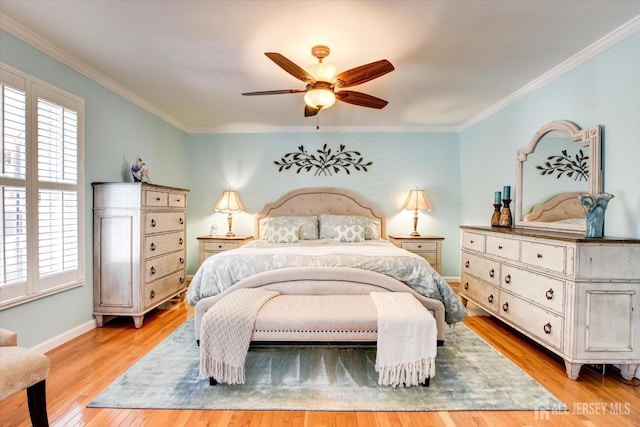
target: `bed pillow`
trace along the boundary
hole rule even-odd
[[[311,240],[318,239],[318,220],[317,216],[281,216],[279,217],[268,217],[259,220],[260,235],[260,239],[265,240],[269,240],[270,229],[274,228],[289,227],[298,227],[298,239],[305,240]]]
[[[279,227],[273,227],[269,229],[269,236],[266,242],[273,243],[293,243],[298,242],[299,227],[295,225],[291,226]]]
[[[364,229],[364,235],[366,240],[379,239],[378,231],[379,222],[366,217],[354,215],[341,215],[319,214],[319,239],[334,238],[334,231],[338,226],[345,225],[345,226],[358,225]]]
[[[334,230],[334,241],[344,243],[361,243],[365,241],[365,229],[359,225],[356,224],[352,225],[343,225],[337,226]]]

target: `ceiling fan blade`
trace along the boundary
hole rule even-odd
[[[306,92],[306,90],[290,89],[286,90],[276,90],[262,91],[254,92],[242,93],[242,95],[246,96],[267,95],[283,94],[298,93]]]
[[[311,84],[315,84],[315,79],[305,70],[282,55],[278,53],[271,52],[267,52],[264,54],[268,57],[279,66],[290,74],[294,77],[306,83]]]
[[[363,93],[354,91],[347,90],[344,90],[336,92],[336,98],[341,101],[350,104],[372,108],[381,109],[385,107],[388,103],[388,101]]]
[[[320,110],[319,108],[315,108],[305,104],[304,116],[307,117],[313,116],[318,114]]]
[[[336,76],[336,80],[335,87],[349,87],[358,85],[377,78],[394,70],[395,69],[391,63],[388,60],[385,59],[367,64],[342,72]]]

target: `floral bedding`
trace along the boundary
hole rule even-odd
[[[198,270],[189,287],[187,297],[189,304],[194,305],[202,298],[218,294],[246,277],[270,270],[291,267],[347,267],[364,269],[387,275],[406,284],[422,295],[442,301],[445,307],[447,323],[459,322],[466,317],[466,310],[455,293],[448,284],[422,257],[397,247],[385,240],[367,240],[361,243],[340,243],[332,239],[318,239],[316,240],[301,240],[295,243],[268,243],[262,240],[256,240],[239,248],[223,252],[207,259]]]

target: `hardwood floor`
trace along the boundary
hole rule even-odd
[[[107,323],[105,327],[95,329],[48,353],[52,363],[51,373],[47,381],[47,396],[49,419],[52,426],[310,426],[417,426],[605,426],[628,427],[640,425],[640,386],[621,383],[610,369],[605,377],[584,368],[577,382],[567,378],[562,360],[491,318],[479,315],[475,310],[465,321],[467,325],[532,376],[569,407],[569,412],[504,411],[482,412],[362,412],[240,411],[155,410],[86,408],[89,402],[135,362],[149,351],[193,314],[193,308],[183,303],[175,303],[147,315],[142,329],[135,329],[131,318],[119,318]],[[30,426],[25,392],[21,392],[0,403],[0,426]]]

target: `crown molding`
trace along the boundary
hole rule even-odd
[[[581,51],[535,79],[502,100],[460,125],[458,131],[463,131],[481,122],[529,94],[537,90],[570,71],[585,63],[608,49],[640,31],[640,14],[634,18]]]
[[[33,47],[92,80],[129,101],[186,133],[185,127],[171,116],[103,74],[79,60],[35,33],[0,12],[0,29],[1,29],[14,36]]]
[[[259,125],[261,126],[250,126],[250,125],[207,128],[191,128],[186,131],[190,134],[235,134],[280,133],[315,133],[319,132],[326,133],[431,133],[459,133],[459,126],[431,126],[427,127],[423,126],[416,127],[404,126],[321,126],[317,130],[314,123],[308,126],[284,127]]]

